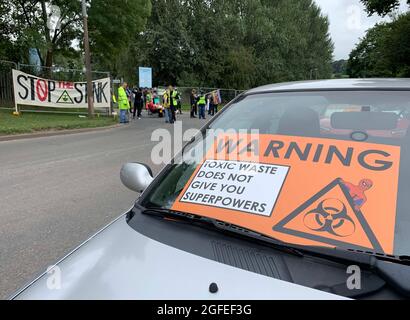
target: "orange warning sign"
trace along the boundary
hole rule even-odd
[[[291,235],[295,235],[307,239],[315,240],[323,243],[340,247],[349,247],[354,244],[362,249],[367,250],[372,249],[378,252],[383,252],[383,249],[374,234],[351,194],[350,190],[342,179],[336,179],[320,191],[273,227],[275,231]]]
[[[294,244],[338,247],[367,250],[394,254],[394,235],[400,159],[400,147],[395,146],[340,140],[272,135],[260,135],[256,138],[241,134],[219,136],[173,205],[172,209],[196,214],[228,222]]]

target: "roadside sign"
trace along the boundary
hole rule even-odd
[[[139,67],[139,87],[142,88],[152,88],[152,68],[146,67]]]

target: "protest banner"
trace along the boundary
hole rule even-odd
[[[60,81],[40,78],[17,70],[13,70],[13,83],[16,111],[18,111],[17,105],[26,105],[42,107],[65,108],[87,108],[87,82],[76,82]],[[110,77],[93,81],[93,86],[94,108],[109,108],[111,92]]]

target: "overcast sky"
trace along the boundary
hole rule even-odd
[[[323,13],[329,17],[330,25],[330,31],[332,39],[335,45],[334,56],[335,60],[343,59],[347,59],[349,54],[361,37],[365,35],[366,31],[380,21],[384,20],[388,20],[388,18],[384,19],[376,15],[368,17],[360,1],[358,0],[315,0],[317,4],[321,7]],[[403,11],[407,8],[406,0],[401,0],[402,4],[400,10]]]

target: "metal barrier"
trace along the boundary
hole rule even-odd
[[[0,107],[2,108],[13,109],[14,104],[13,83],[11,70],[14,68],[17,68],[17,64],[13,62],[0,60]]]
[[[59,66],[48,67],[33,65],[21,64],[20,62],[17,66],[18,70],[34,75],[38,77],[60,81],[81,82],[86,82],[86,75],[85,70],[75,69],[68,68]],[[110,77],[110,72],[92,71],[92,79],[95,80]]]
[[[219,89],[223,106],[232,100],[241,93],[243,92],[242,90],[230,89],[211,88],[207,87],[181,87],[177,86],[177,89],[181,96],[181,101],[183,105],[190,105],[190,98],[192,90],[195,89],[197,93],[200,93],[201,91],[205,93],[209,93]],[[160,87],[157,89],[167,89],[164,87]]]

